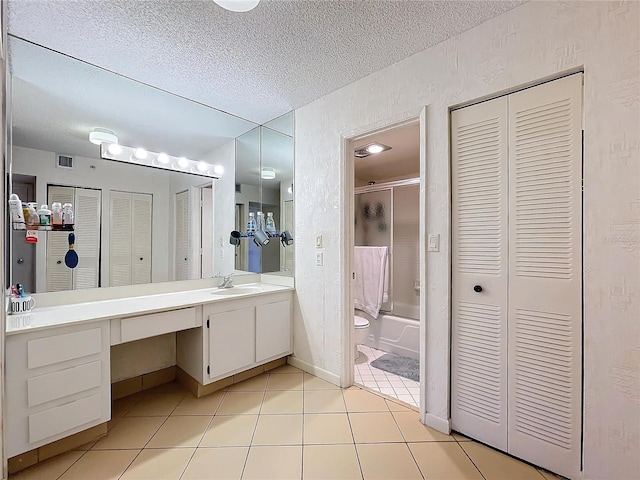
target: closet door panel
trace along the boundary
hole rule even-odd
[[[174,261],[175,275],[175,280],[187,280],[189,277],[189,264],[188,260],[189,254],[189,192],[185,191],[175,195],[175,257]]]
[[[61,233],[57,233],[46,234],[47,256],[47,281],[46,292],[53,292],[64,291],[73,289],[73,270],[65,266],[64,258],[68,249],[68,234]],[[48,186],[48,201],[51,206],[55,202],[75,204],[74,187]]]
[[[132,194],[132,222],[131,226],[132,236],[132,277],[131,284],[145,284],[151,282],[152,222],[152,200],[153,196],[149,194]]]
[[[79,261],[73,273],[73,289],[95,288],[99,286],[99,269],[100,255],[102,194],[100,190],[75,188],[75,249],[78,255]],[[68,241],[67,234],[63,238]]]
[[[452,428],[505,451],[507,447],[507,333],[506,328],[507,274],[507,101],[504,97],[452,112],[452,283]]]
[[[132,234],[131,229],[132,203],[131,194],[122,192],[110,191],[110,226],[109,247],[110,253],[109,257],[110,267],[110,286],[125,286],[131,284],[131,274],[132,268],[131,261],[132,257],[131,244],[131,238]]]
[[[509,95],[510,217],[509,239],[511,251],[509,270],[509,453],[568,477],[577,477],[580,468],[581,392],[582,253],[581,249],[582,195],[581,191],[582,139],[582,75],[578,74]]]

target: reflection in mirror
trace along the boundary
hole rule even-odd
[[[228,245],[228,235],[233,226],[233,210],[236,138],[256,128],[256,124],[176,96],[9,36],[8,45],[10,75],[10,114],[9,185],[23,202],[36,202],[38,207],[55,202],[72,203],[75,211],[75,249],[79,257],[79,265],[74,270],[65,266],[64,257],[69,248],[67,233],[38,231],[38,243],[25,243],[25,230],[11,232],[11,283],[22,283],[28,292],[42,292],[210,277],[219,271],[226,273],[233,269],[233,247]],[[156,169],[100,159],[100,146],[90,143],[89,135],[96,127],[114,131],[119,144],[222,166],[226,172],[218,179]]]
[[[294,156],[293,133],[293,112],[284,115],[237,138],[236,143],[236,187],[235,230],[246,232],[249,218],[253,217],[256,222],[272,220],[278,233],[288,229],[293,236],[293,174]],[[274,273],[290,276],[294,275],[294,245],[283,246],[278,238],[272,238],[269,244],[259,247],[249,239],[240,242],[236,249],[235,260],[235,269],[253,272]]]

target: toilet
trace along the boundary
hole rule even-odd
[[[369,330],[369,321],[365,318],[356,314],[354,316],[354,357],[355,359],[359,358],[360,353],[358,349],[358,345],[364,343],[364,342],[368,336]]]

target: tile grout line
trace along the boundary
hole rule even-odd
[[[193,459],[200,446],[214,419],[227,394],[228,390],[224,390],[222,397],[219,402],[213,413],[210,417],[210,419],[200,439],[191,456],[185,466],[179,478],[181,480],[186,472],[186,471]],[[215,392],[209,395],[215,395]],[[178,405],[183,401],[181,401]]]
[[[487,480],[485,476],[480,469],[476,464],[468,453],[463,447],[459,441],[454,437],[455,440],[458,445],[479,473],[484,480]]]
[[[347,407],[346,402],[344,398],[344,392],[345,390],[341,388],[342,397],[345,405],[345,413],[346,413],[353,442],[352,444],[356,454],[356,458],[358,462],[358,466],[361,474],[361,478],[364,480],[364,474],[361,461],[359,455],[351,422],[350,413]]]
[[[263,405],[266,395],[268,385],[271,379],[272,372],[269,372],[262,394],[262,398],[258,412],[255,425],[252,433],[247,452],[241,473],[240,478],[243,479],[250,453],[253,446],[253,441],[257,428],[260,418]]]

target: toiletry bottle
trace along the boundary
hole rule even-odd
[[[51,210],[48,209],[48,205],[44,204],[37,212],[40,218],[40,223],[39,230],[51,230]]]
[[[37,212],[37,205],[35,202],[31,202],[27,204],[28,206],[27,227],[27,230],[38,230],[40,224],[40,220],[39,216]]]
[[[267,233],[274,234],[276,233],[276,227],[272,212],[268,212],[265,226],[265,230]]]
[[[264,219],[264,213],[258,210],[257,214],[256,225],[256,229],[259,230],[264,231],[265,224]]]
[[[18,230],[23,230],[26,228],[24,215],[22,207],[22,202],[17,194],[11,194],[9,200],[11,218],[13,229]]]
[[[63,206],[63,211],[62,218],[63,222],[62,229],[66,231],[74,231],[74,214],[71,203],[65,203]]]
[[[52,221],[52,230],[57,231],[62,230],[62,204],[59,202],[54,202],[51,209]]]
[[[247,225],[247,232],[245,232],[249,235],[253,235],[255,232],[256,228],[256,224],[253,211],[252,213],[251,211],[249,214],[249,219]]]

